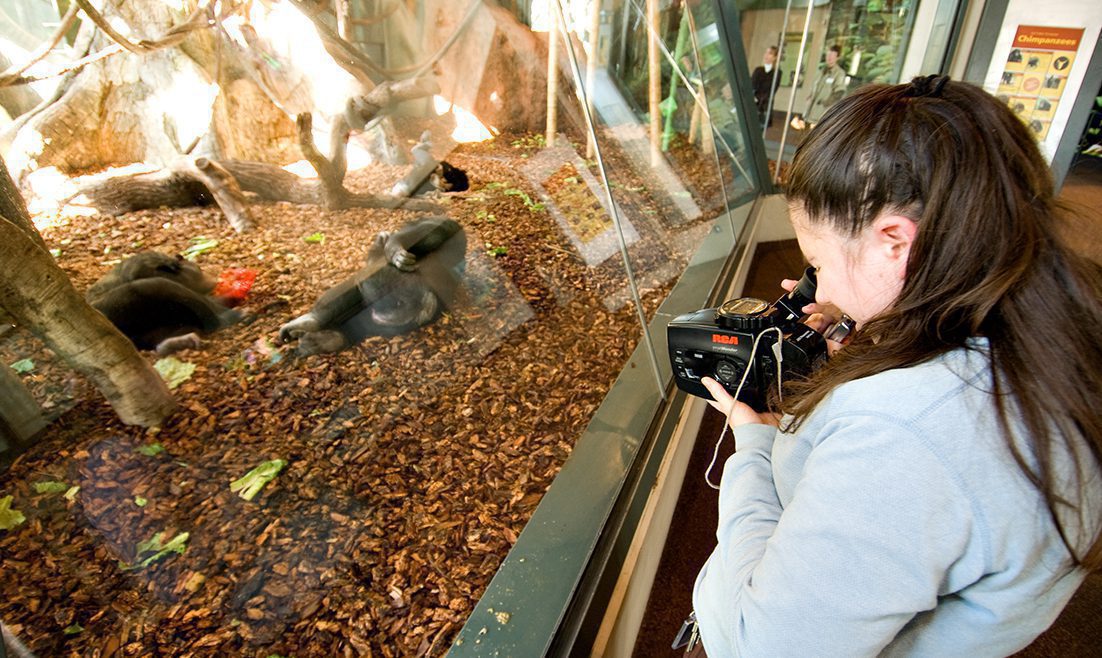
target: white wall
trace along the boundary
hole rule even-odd
[[[1034,0],[1009,0],[1002,28],[999,34],[983,87],[990,92],[995,92],[1019,25],[1027,25],[1049,27],[1084,28],[1084,32],[1069,75],[1067,83],[1046,138],[1040,146],[1050,163],[1065,130],[1074,100],[1079,92],[1102,26],[1102,4],[1097,0],[1060,0],[1056,2],[1038,2]],[[1093,95],[1096,89],[1087,91]]]

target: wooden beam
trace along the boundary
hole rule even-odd
[[[547,89],[547,101],[545,135],[547,147],[554,146],[557,129],[557,104],[558,82],[558,31],[553,21],[553,25],[548,32]]]
[[[661,90],[661,80],[660,57],[658,40],[659,36],[659,23],[658,0],[647,0],[646,15],[648,26],[648,41],[649,103],[651,150],[651,166],[656,166],[662,161],[661,144],[661,114],[660,110]]]

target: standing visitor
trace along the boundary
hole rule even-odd
[[[828,108],[832,106],[845,96],[847,84],[847,76],[838,62],[842,49],[837,45],[831,45],[825,56],[825,65],[818,76],[806,109],[802,116],[793,118],[793,127],[799,130],[813,127],[820,119]]]
[[[751,76],[751,83],[760,120],[763,126],[772,126],[772,110],[771,103],[781,80],[781,73],[775,64],[778,50],[775,46],[768,46],[763,55],[762,65],[755,68]]]

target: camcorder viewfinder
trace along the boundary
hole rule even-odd
[[[802,323],[806,318],[801,308],[814,302],[816,282],[814,268],[808,267],[794,289],[771,304],[757,298],[743,297],[727,301],[717,308],[707,308],[679,316],[668,324],[667,333],[670,359],[677,386],[687,393],[707,399],[712,397],[700,380],[704,377],[713,377],[730,393],[756,410],[765,410],[768,390],[779,388],[781,381],[794,377],[806,376],[827,357],[826,341],[823,335]]]

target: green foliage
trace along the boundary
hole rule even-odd
[[[11,504],[14,496],[9,495],[4,497],[0,498],[0,530],[9,530],[17,526],[26,520],[24,515],[18,510],[11,509]]]
[[[322,232],[316,232],[312,234],[303,238],[305,242],[313,244],[324,244],[325,240],[325,234]]]
[[[184,382],[190,379],[196,368],[194,363],[180,361],[174,357],[167,357],[157,360],[153,365],[154,369],[160,374],[170,389],[174,389]]]
[[[134,570],[146,567],[150,564],[167,556],[172,553],[181,554],[185,552],[189,533],[185,532],[178,534],[169,541],[164,544],[165,531],[156,534],[147,541],[139,543],[136,548],[136,558],[140,558],[144,555],[149,555],[134,565],[119,564],[125,570]]]
[[[54,481],[41,481],[33,483],[33,486],[37,494],[49,494],[64,493],[70,488],[66,483]]]
[[[542,148],[546,147],[546,140],[545,135],[536,133],[524,136],[511,142],[511,146],[515,148],[525,148],[527,149]]]
[[[200,255],[215,248],[220,242],[216,239],[199,236],[190,240],[190,246],[185,249],[182,253],[183,257],[190,261],[194,261]]]
[[[281,458],[264,462],[256,467],[240,478],[230,483],[230,491],[237,492],[241,498],[251,501],[267,483],[276,477],[282,470],[287,462]]]
[[[14,361],[10,366],[16,373],[23,374],[27,373],[33,370],[35,366],[34,360],[27,358]]]
[[[165,450],[163,446],[159,443],[150,444],[141,446],[136,449],[140,454],[152,457],[164,452]]]
[[[539,212],[544,210],[544,204],[533,201],[527,193],[517,188],[509,188],[503,191],[506,196],[517,196],[522,200],[530,212]]]
[[[488,242],[485,243],[486,249],[486,253],[491,256],[496,258],[503,256],[508,255],[508,248],[504,246],[495,246]]]

